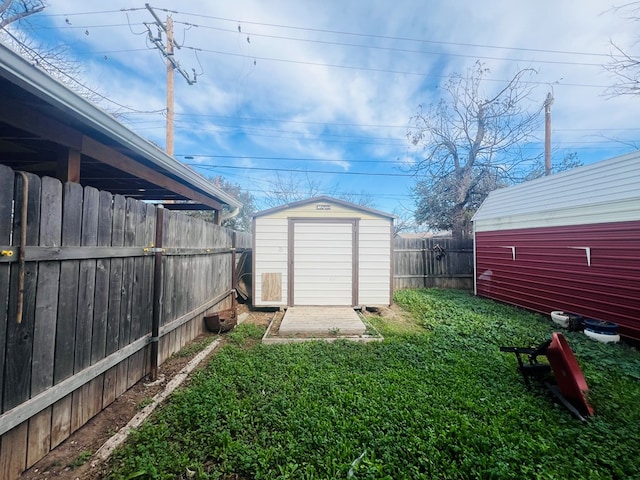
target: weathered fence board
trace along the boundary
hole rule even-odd
[[[95,290],[96,259],[86,259],[80,261],[79,269],[78,296],[78,305],[76,321],[75,342],[74,374],[79,373],[91,364],[91,351]],[[81,246],[95,247],[97,243],[99,195],[98,190],[92,187],[85,187],[82,206]],[[85,384],[72,394],[71,433],[86,423],[90,417],[90,384]]]
[[[394,289],[440,287],[438,288],[473,289],[473,244],[471,239],[457,240],[446,238],[439,238],[419,239],[397,237],[394,242]]]
[[[37,279],[37,263],[20,261],[11,265],[10,274],[9,299],[7,321],[3,407],[3,411],[9,410],[28,399],[30,391],[33,348],[33,336],[35,320],[35,307]],[[13,240],[25,245],[33,245],[38,243],[38,231],[40,211],[40,179],[34,175],[23,173],[15,176],[15,204],[20,201],[20,215],[17,214],[18,207],[14,216]],[[12,459],[0,460],[0,464],[12,472],[16,469],[25,470],[28,454],[28,422],[23,422],[11,431],[3,440],[2,446],[11,450]]]
[[[61,262],[60,270],[60,278],[54,366],[54,384],[61,382],[73,375],[75,340],[75,328],[77,312],[78,290],[79,260]],[[81,238],[83,189],[79,184],[66,183],[63,188],[63,203],[62,246],[80,246]],[[51,448],[55,447],[64,441],[71,433],[71,417],[72,395],[70,394],[54,403],[52,410]]]
[[[96,259],[95,297],[94,304],[91,352],[91,365],[105,357],[107,337],[107,328],[109,297],[110,261],[107,259]],[[113,217],[112,196],[107,192],[100,192],[99,197],[97,242],[97,246],[110,246],[111,244]]]
[[[39,263],[36,303],[36,314],[33,343],[34,353],[32,367],[31,396],[37,395],[53,385],[54,373],[55,337],[52,333],[56,331],[57,311],[57,301],[51,301],[58,298],[60,263],[53,261],[45,261]],[[41,220],[39,236],[39,246],[60,246],[62,226],[62,184],[57,180],[46,177],[41,181]],[[51,449],[51,431],[52,407],[48,407],[29,419],[27,469]]]
[[[1,478],[9,480],[17,478],[26,466],[27,434],[27,422],[23,422],[22,424],[3,435],[1,444],[0,459],[0,472]]]
[[[9,245],[11,240],[13,209],[14,185],[14,171],[0,164],[0,245]],[[0,263],[0,388],[4,383],[4,366],[6,341],[7,311],[9,293],[10,265]],[[2,394],[0,391],[0,412],[2,412],[2,405],[3,401]]]
[[[61,262],[58,311],[58,321],[57,325],[54,373],[54,382],[56,383],[65,379],[73,374],[76,317],[78,298],[78,288],[79,260]],[[64,185],[63,196],[62,246],[79,246],[81,238],[83,188],[77,184],[68,183]]]
[[[33,351],[33,335],[35,320],[35,307],[37,279],[37,264],[33,262],[18,262],[11,265],[11,282],[18,288],[10,288],[7,328],[3,411],[9,410],[29,398],[31,378],[31,367]],[[19,202],[23,202],[26,195],[27,206],[26,219],[21,215],[14,215],[14,226],[13,239],[25,240],[25,245],[34,245],[38,243],[40,208],[40,180],[36,175],[24,174],[17,176],[16,197]],[[23,291],[21,296],[20,287],[21,281]]]
[[[203,315],[231,306],[232,278],[231,233],[226,229],[177,212],[165,211],[163,224],[162,278],[161,305],[154,301],[156,206],[69,183],[64,185],[54,179],[28,175],[27,208],[23,211],[24,176],[0,165],[0,243],[4,251],[0,266],[0,478],[14,479],[26,468],[31,466],[150,371],[152,350],[150,346],[154,307],[160,319],[158,359],[160,363],[203,331]],[[238,234],[238,242],[251,243],[249,234]],[[19,292],[23,272],[24,276],[23,303]]]
[[[78,307],[76,321],[76,340],[74,362],[74,373],[79,371],[89,366],[91,360],[90,356],[94,307],[95,289],[96,261],[92,259],[80,260],[79,275]],[[81,246],[97,246],[99,191],[92,187],[85,187],[82,208]]]
[[[121,303],[123,292],[123,268],[124,258],[113,258],[110,262],[109,287],[107,330],[105,353],[109,355],[117,351],[120,345],[120,323]],[[126,208],[126,198],[120,195],[114,195],[113,200],[111,243],[112,247],[124,247],[124,239]],[[104,376],[103,399],[103,407],[111,404],[122,391],[118,392],[118,372],[125,367],[115,366],[106,372]]]
[[[36,303],[36,318],[34,330],[34,355],[32,367],[32,374],[31,395],[37,395],[53,384],[54,372],[55,337],[52,333],[56,331],[57,309],[57,301],[51,301],[58,298],[60,263],[53,261],[39,262]],[[57,180],[46,177],[42,179],[41,210],[41,222],[39,236],[39,244],[46,246],[59,246],[61,242],[62,220],[62,184]]]

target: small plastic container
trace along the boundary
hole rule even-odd
[[[594,340],[604,343],[618,343],[620,340],[620,336],[617,334],[605,334],[596,332],[588,328],[585,328],[584,332],[586,336]]]
[[[616,335],[618,330],[618,324],[611,322],[601,320],[584,318],[583,321],[585,329],[587,329],[595,333],[602,334]]]

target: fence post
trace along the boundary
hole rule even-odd
[[[164,208],[161,204],[156,207],[156,226],[154,252],[154,289],[153,294],[152,317],[151,350],[151,381],[157,380],[159,355],[159,333],[163,294],[162,289],[163,285],[162,276],[162,266],[163,258],[162,247]]]
[[[422,261],[423,281],[423,287],[426,288],[427,286],[427,239],[423,238],[421,244],[422,242]]]
[[[233,289],[232,300],[232,308],[234,313],[236,310],[236,302],[237,294],[236,296],[237,283],[238,279],[237,278],[236,257],[237,237],[237,232],[234,230],[232,233],[232,243],[231,266],[231,288]]]

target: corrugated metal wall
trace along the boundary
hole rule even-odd
[[[476,232],[476,278],[478,295],[495,299],[544,313],[556,310],[574,312],[590,318],[612,321],[621,324],[621,333],[640,339],[640,221],[540,228]]]

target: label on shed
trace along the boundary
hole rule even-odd
[[[316,210],[321,210],[325,211],[327,210],[331,210],[331,205],[329,204],[317,204],[316,206]]]

